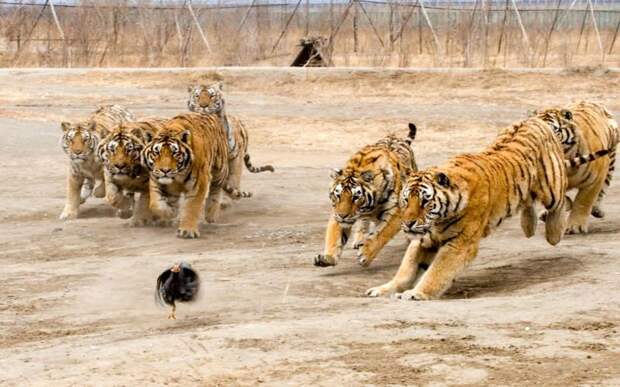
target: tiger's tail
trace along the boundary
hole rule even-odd
[[[243,198],[248,198],[253,196],[252,192],[242,191],[239,190],[230,186],[230,185],[226,184],[223,188],[224,191],[235,200]]]
[[[405,140],[405,141],[409,146],[412,143],[416,136],[417,128],[415,124],[411,123],[410,122],[408,126],[409,128],[409,132],[407,137]]]
[[[258,173],[266,171],[269,171],[274,172],[274,167],[270,165],[266,165],[258,167],[254,167],[251,162],[250,160],[250,156],[247,152],[244,158],[244,162],[247,169],[252,173]]]
[[[600,150],[593,153],[583,155],[579,155],[571,159],[565,159],[564,161],[566,168],[574,168],[582,165],[596,160],[602,157],[609,155],[613,151],[609,149],[603,149],[605,150]]]

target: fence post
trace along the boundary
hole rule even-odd
[[[211,49],[205,33],[204,32],[200,24],[198,19],[195,14],[191,4],[192,2],[191,0],[187,2],[187,6],[190,13],[200,35],[204,43],[208,53],[211,53]]]

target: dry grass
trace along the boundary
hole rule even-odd
[[[100,1],[84,0],[77,3],[78,7],[56,7],[62,36],[48,6],[0,6],[0,66],[65,67],[173,67],[245,65],[289,65],[295,52],[298,39],[306,35],[333,36],[333,64],[349,66],[432,67],[561,67],[606,64],[617,65],[619,57],[616,42],[620,21],[617,13],[596,9],[594,13],[601,40],[601,46],[586,3],[579,4],[567,13],[568,2],[549,1],[544,10],[531,8],[519,10],[527,36],[522,33],[516,13],[502,3],[477,2],[471,8],[455,8],[446,3],[439,9],[427,8],[432,30],[420,8],[393,2],[383,4],[360,2],[348,8],[346,4],[325,4],[312,6],[307,14],[303,0],[296,9],[297,1],[286,5],[270,5],[257,1],[257,7],[216,5],[194,5],[194,10],[206,37],[209,47],[205,43],[188,9],[177,2],[171,5],[161,1],[145,1],[131,2],[116,0]]]

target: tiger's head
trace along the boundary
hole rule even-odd
[[[191,147],[191,134],[189,130],[168,127],[161,130],[153,137],[147,133],[147,144],[142,152],[142,160],[143,164],[149,171],[152,178],[156,180],[159,184],[165,185],[170,184],[179,176],[186,176],[191,169],[193,158],[193,153]]]
[[[393,175],[390,168],[383,168],[371,162],[364,168],[355,168],[349,167],[344,170],[338,169],[334,169],[331,175],[332,181],[330,186],[329,195],[332,202],[333,212],[335,218],[339,223],[352,224],[362,215],[370,214],[375,210],[383,197],[389,186],[393,184]]]
[[[114,179],[119,180],[130,178],[134,178],[140,174],[142,170],[141,157],[141,151],[145,148],[146,139],[140,127],[130,124],[118,125],[99,145],[97,149],[97,155]]]
[[[536,117],[544,121],[550,126],[561,143],[564,150],[567,150],[576,144],[578,137],[578,129],[573,119],[573,115],[571,110],[553,107],[550,108],[535,110],[529,113],[530,117]]]
[[[67,122],[62,122],[61,127],[63,134],[61,140],[61,144],[64,151],[70,158],[72,162],[81,163],[92,160],[99,141],[99,138],[96,132],[96,124],[93,122],[86,122],[74,124]]]
[[[463,185],[457,186],[445,172],[434,169],[430,169],[413,173],[407,180],[401,192],[399,203],[401,210],[403,231],[410,234],[420,234],[429,231],[434,223],[449,219],[459,213],[467,204],[467,197]]]
[[[224,106],[224,101],[222,92],[223,86],[221,82],[208,85],[196,85],[188,88],[189,98],[187,104],[190,111],[193,112],[205,114],[210,114],[220,112]]]

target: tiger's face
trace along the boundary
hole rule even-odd
[[[456,187],[447,175],[441,171],[427,170],[414,173],[408,178],[399,198],[399,204],[402,216],[402,228],[405,233],[414,234],[420,234],[429,231],[434,223],[447,219],[459,212],[466,204],[466,198],[461,188]]]
[[[179,176],[185,176],[190,170],[193,158],[193,154],[190,144],[190,131],[186,130],[178,131],[170,129],[162,129],[155,137],[151,139],[147,137],[148,143],[142,152],[142,159],[143,163],[149,171],[152,178],[156,180],[159,184],[165,185],[170,184]]]
[[[189,98],[187,103],[190,111],[198,113],[209,114],[216,113],[222,110],[223,106],[222,84],[218,82],[210,85],[197,85],[188,88]]]
[[[103,140],[97,149],[97,155],[114,179],[119,180],[123,180],[129,178],[135,178],[142,171],[141,158],[141,152],[144,148],[145,139],[142,136],[139,130],[133,130],[122,125],[114,130],[110,135]]]
[[[73,124],[66,122],[62,122],[61,127],[63,134],[61,140],[61,144],[64,151],[70,158],[72,162],[82,163],[92,159],[99,140],[99,139],[95,131],[95,123],[83,123]]]
[[[381,171],[365,170],[367,171],[357,171],[336,169],[331,173],[332,181],[330,188],[329,194],[332,204],[334,217],[339,223],[352,224],[362,215],[369,214],[373,212],[377,204],[377,186],[383,186],[384,176]]]
[[[574,146],[577,142],[578,136],[578,129],[573,120],[573,116],[571,111],[567,109],[555,108],[548,108],[541,110],[537,110],[531,113],[530,116],[534,116],[543,120],[550,126],[561,143],[564,151],[568,150]]]

